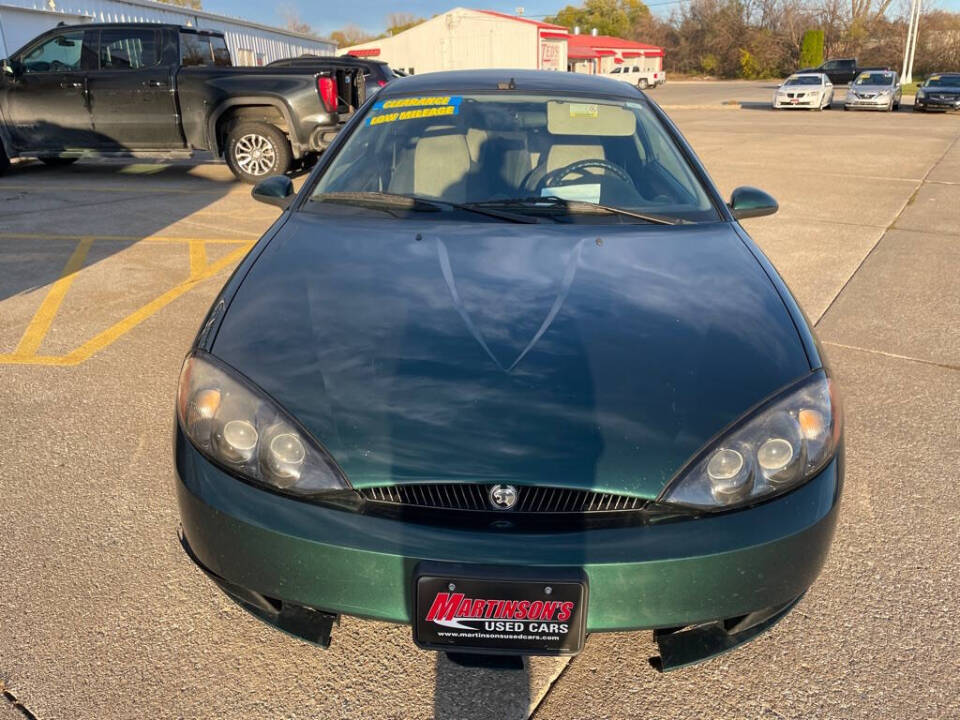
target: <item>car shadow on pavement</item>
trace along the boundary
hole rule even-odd
[[[475,660],[461,656],[452,658],[444,653],[436,653],[436,686],[434,698],[434,720],[512,720],[529,718],[531,710],[531,682],[528,659],[511,656],[475,656]]]
[[[123,251],[145,238],[156,235],[212,205],[242,185],[206,166],[171,164],[145,164],[137,159],[123,162],[83,162],[63,167],[48,167],[38,162],[17,162],[0,180],[0,301],[50,285],[65,275],[65,265],[79,240],[92,237],[95,248],[78,265],[82,269]],[[238,240],[254,239],[238,236]]]

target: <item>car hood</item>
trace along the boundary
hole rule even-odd
[[[355,487],[418,482],[503,482],[573,487],[655,498],[678,469],[713,436],[755,404],[811,370],[797,331],[776,289],[731,224],[640,226],[424,222],[332,218],[303,212],[293,214],[251,268],[228,307],[211,351],[255,382],[304,424],[337,460]]]

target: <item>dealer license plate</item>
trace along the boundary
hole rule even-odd
[[[421,647],[437,650],[528,655],[572,655],[580,652],[584,643],[587,590],[585,581],[513,580],[437,575],[421,575],[416,580],[416,602],[417,616],[414,628],[414,640]]]

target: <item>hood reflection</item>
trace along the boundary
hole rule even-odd
[[[228,309],[213,352],[248,375],[299,418],[336,458],[355,485],[454,480],[560,485],[655,496],[678,468],[712,436],[748,408],[809,369],[795,329],[769,279],[728,225],[671,228],[639,226],[513,226],[491,223],[423,223],[339,219],[333,236],[323,218],[295,213],[254,266]]]

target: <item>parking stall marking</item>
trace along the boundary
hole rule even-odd
[[[63,366],[76,366],[111,344],[206,279],[239,262],[253,246],[254,241],[234,238],[183,238],[164,236],[140,238],[129,236],[89,236],[13,233],[0,233],[0,239],[76,240],[77,245],[59,277],[51,286],[13,353],[0,354],[0,364]],[[141,242],[186,245],[189,251],[189,274],[187,279],[171,288],[93,337],[65,355],[42,355],[37,353],[51,327],[73,281],[82,270],[82,265],[93,243],[100,242]],[[216,244],[241,245],[212,263],[208,261],[206,247],[207,243]]]
[[[13,354],[15,357],[26,358],[35,355],[51,326],[56,314],[85,259],[93,242],[93,237],[85,237],[80,239],[59,277],[51,287],[32,319]]]

